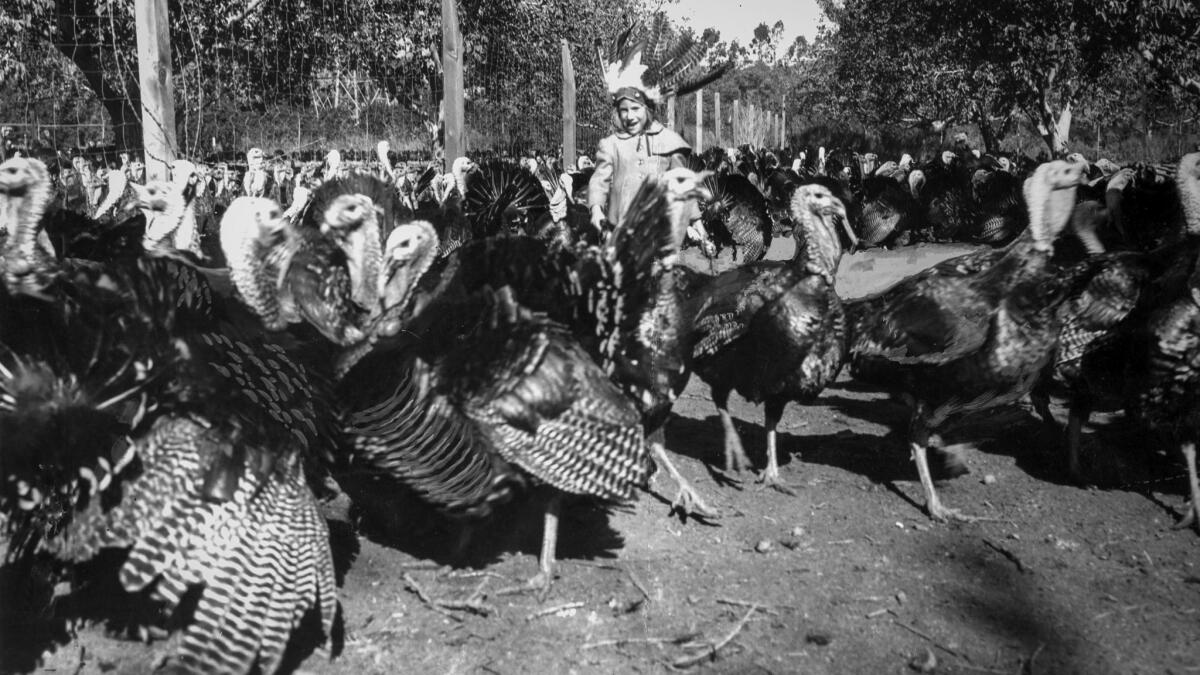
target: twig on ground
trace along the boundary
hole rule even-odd
[[[495,608],[476,599],[478,594],[478,589],[471,597],[464,601],[458,601],[438,599],[430,596],[412,576],[405,571],[402,578],[407,589],[414,593],[421,602],[435,611],[449,617],[458,622],[462,622],[461,618],[448,610],[468,611],[483,616],[488,616],[497,612]]]
[[[940,643],[932,637],[916,628],[894,618],[893,623],[898,626],[926,640],[934,646],[950,654],[966,661],[971,660],[965,655]]]
[[[603,640],[582,645],[581,649],[585,650],[608,646],[620,646],[628,644],[653,644],[657,645],[666,644],[680,644],[696,638],[698,634],[690,634],[671,638],[660,637],[640,638],[623,638]]]
[[[648,602],[652,599],[650,594],[646,588],[637,578],[629,568],[621,565],[574,560],[558,561],[569,564],[621,572],[625,574],[631,582]]]
[[[742,618],[726,636],[717,643],[706,646],[704,650],[694,655],[677,659],[671,663],[672,668],[682,669],[687,668],[707,660],[715,659],[717,653],[736,637],[743,629],[753,614],[760,609],[758,605],[752,605]]]
[[[987,538],[981,539],[985,545],[999,553],[1012,562],[1013,562],[1019,572],[1024,573],[1028,571],[1027,567],[1016,554],[1007,548]]]
[[[650,593],[634,574],[632,570],[628,568],[624,568],[625,573],[629,578],[631,582],[635,587],[643,596],[645,600],[649,602],[651,599]]]
[[[583,607],[585,603],[581,601],[577,601],[546,608],[530,614],[526,617],[526,621],[531,621],[535,619],[560,612]]]
[[[77,666],[74,672],[77,675],[83,672],[87,663],[86,647],[80,646]]]
[[[743,607],[758,607],[759,611],[777,616],[778,612],[771,611],[769,608],[778,607],[788,609],[795,609],[794,607],[785,605],[771,605],[763,603],[751,602],[744,601],[726,598],[717,598],[715,603]]]
[[[1040,643],[1031,655],[1025,662],[1021,670],[1022,675],[1035,675],[1034,664],[1036,659],[1046,646],[1045,643]]]

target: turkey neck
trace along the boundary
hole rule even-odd
[[[109,184],[109,190],[104,199],[97,206],[94,212],[93,219],[100,219],[117,204],[118,200],[123,196],[128,186],[128,181],[123,172],[115,171],[110,175],[115,176]]]
[[[830,222],[837,216],[814,213],[806,210],[799,234],[803,237],[797,239],[797,249],[791,265],[796,270],[821,276],[832,285],[842,254],[842,248],[835,226]]]
[[[38,237],[42,227],[41,221],[51,196],[51,187],[48,180],[35,181],[28,186],[26,195],[17,209],[17,216],[10,232],[12,239],[10,245],[21,256],[27,258],[33,255],[38,243]]]
[[[1181,160],[1177,177],[1177,186],[1182,209],[1186,224],[1186,233],[1193,238],[1200,237],[1200,153],[1193,153],[1186,156]]]
[[[185,198],[181,189],[175,185],[171,185],[169,194],[166,198],[166,204],[165,208],[148,219],[145,237],[146,243],[152,245],[157,244],[172,234],[180,227],[189,204]]]

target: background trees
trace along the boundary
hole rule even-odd
[[[816,37],[783,44],[784,24],[766,16],[748,42],[718,41],[709,62],[732,60],[738,68],[706,90],[720,92],[727,112],[736,98],[776,111],[786,104],[791,136],[799,141],[877,143],[886,138],[942,143],[948,130],[967,128],[985,149],[1032,149],[1026,141],[1039,139],[1045,153],[1061,154],[1074,147],[1103,148],[1116,143],[1195,133],[1200,102],[1200,10],[1191,0],[1007,0],[981,5],[950,0],[822,0],[828,21]],[[241,141],[251,118],[262,129],[294,127],[290,146],[332,141],[332,128],[362,128],[364,137],[385,128],[424,134],[436,123],[441,96],[439,0],[212,0],[198,4],[169,0],[181,137],[188,151]],[[467,55],[467,126],[518,145],[545,145],[546,130],[558,124],[559,39],[571,44],[578,74],[581,139],[599,136],[607,125],[607,106],[595,61],[593,40],[610,38],[624,21],[645,16],[654,8],[647,0],[553,0],[459,0]],[[104,123],[118,146],[137,146],[140,139],[132,0],[8,0],[0,5],[0,121],[55,117]]]

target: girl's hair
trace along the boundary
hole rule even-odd
[[[643,124],[643,130],[657,119],[658,106],[650,100],[646,100],[646,102],[642,104],[646,112],[645,118]],[[623,132],[624,128],[621,122],[618,109],[619,101],[615,101],[612,106],[612,111],[610,120],[612,129],[617,132]]]

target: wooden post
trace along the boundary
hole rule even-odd
[[[135,0],[135,16],[143,138],[147,180],[168,180],[169,166],[176,158],[176,137],[167,0]]]
[[[733,105],[731,137],[731,144],[736,148],[739,144],[739,128],[741,109],[740,99],[735,99]]]
[[[672,96],[667,101],[666,121],[664,120],[665,125],[674,129],[676,126],[676,97]]]
[[[787,97],[784,93],[782,100],[780,115],[780,124],[779,145],[780,149],[784,148],[786,144],[786,122],[787,118],[786,114],[787,104]]]
[[[695,140],[693,150],[698,155],[703,149],[703,89],[696,90],[696,113]]]
[[[719,92],[714,92],[713,98],[714,116],[713,114],[714,124],[714,128],[715,144],[719,147],[723,147],[722,122],[720,100],[720,96]]]
[[[466,152],[464,129],[465,114],[463,80],[463,41],[459,26],[455,0],[442,0],[442,31],[443,35],[442,58],[444,85],[444,160],[447,167]]]
[[[561,41],[562,49],[562,66],[563,74],[562,85],[563,131],[562,153],[564,170],[571,170],[575,168],[577,147],[576,134],[576,88],[575,75],[568,41],[564,37]]]

